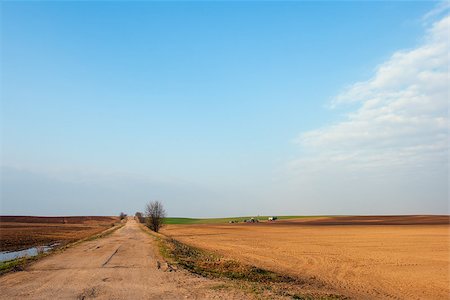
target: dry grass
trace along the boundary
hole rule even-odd
[[[286,297],[296,299],[321,299],[325,300],[338,299],[347,299],[346,296],[336,294],[329,291],[325,292],[319,290],[317,286],[323,286],[323,284],[316,280],[303,280],[299,278],[281,274],[224,257],[211,252],[187,245],[176,240],[159,235],[152,234],[159,242],[161,253],[169,263],[169,268],[174,268],[171,264],[185,269],[193,273],[207,278],[231,280],[231,285],[254,293],[260,298],[284,298]],[[226,283],[222,288],[229,286]]]

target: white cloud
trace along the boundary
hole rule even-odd
[[[431,20],[435,19],[435,18],[443,15],[447,13],[450,9],[450,2],[448,1],[442,1],[432,10],[423,16],[422,20],[426,23]]]
[[[450,17],[446,16],[430,27],[422,44],[417,48],[394,53],[391,58],[378,67],[373,77],[367,81],[354,83],[332,101],[332,107],[350,103],[357,104],[358,108],[346,116],[345,120],[329,126],[303,133],[297,138],[302,150],[302,157],[290,163],[290,167],[300,174],[317,172],[350,171],[389,172],[401,170],[403,172],[430,171],[439,166],[448,168],[448,141],[449,59],[449,45]]]

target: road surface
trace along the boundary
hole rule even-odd
[[[195,276],[185,271],[168,272],[156,249],[153,239],[141,230],[135,220],[130,219],[125,226],[106,237],[82,243],[63,252],[51,255],[35,263],[25,271],[12,273],[0,277],[0,284],[1,288],[0,299],[147,299],[238,299],[248,298],[249,296],[238,290],[218,288],[224,283]],[[158,269],[158,260],[161,266]]]

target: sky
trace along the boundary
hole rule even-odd
[[[143,210],[146,203],[155,200],[162,201],[170,216],[208,217],[252,215],[444,214],[448,214],[448,163],[449,37],[450,23],[448,3],[427,1],[321,2],[188,2],[122,2],[2,1],[1,6],[0,69],[1,121],[1,214],[28,215],[117,215],[122,211],[131,214]]]

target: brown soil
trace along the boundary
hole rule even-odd
[[[298,219],[279,220],[270,224],[285,225],[327,225],[450,225],[450,216],[446,215],[399,215],[397,216],[393,215],[391,216],[347,216],[325,217],[317,217]]]
[[[56,217],[34,216],[0,216],[0,223],[6,222],[11,223],[11,222],[16,223],[32,223],[55,224],[80,224],[101,223],[106,221],[113,222],[117,221],[120,217],[104,216],[62,216]]]
[[[18,250],[39,245],[48,245],[54,243],[65,244],[79,240],[103,231],[119,221],[119,217],[39,217],[17,216],[0,216],[0,251],[6,251]]]
[[[153,239],[141,230],[140,225],[133,220],[129,220],[126,225],[106,237],[82,243],[67,250],[44,258],[22,272],[10,273],[0,277],[0,284],[1,288],[0,299],[123,299],[250,299],[254,296],[232,288],[228,284],[221,281],[211,280],[192,275],[186,271],[169,269],[159,255]]]
[[[450,292],[449,283],[449,233],[448,216],[411,216],[403,217],[347,217],[302,219],[288,221],[280,221],[252,224],[180,225],[170,225],[163,229],[163,233],[190,245],[216,252],[227,257],[279,273],[297,277],[302,280],[316,280],[323,283],[324,292],[331,291],[358,299],[447,299]],[[431,225],[442,222],[447,225]],[[365,225],[352,225],[352,218],[355,224]],[[333,225],[337,222],[344,225]],[[394,223],[403,225],[387,225]]]

